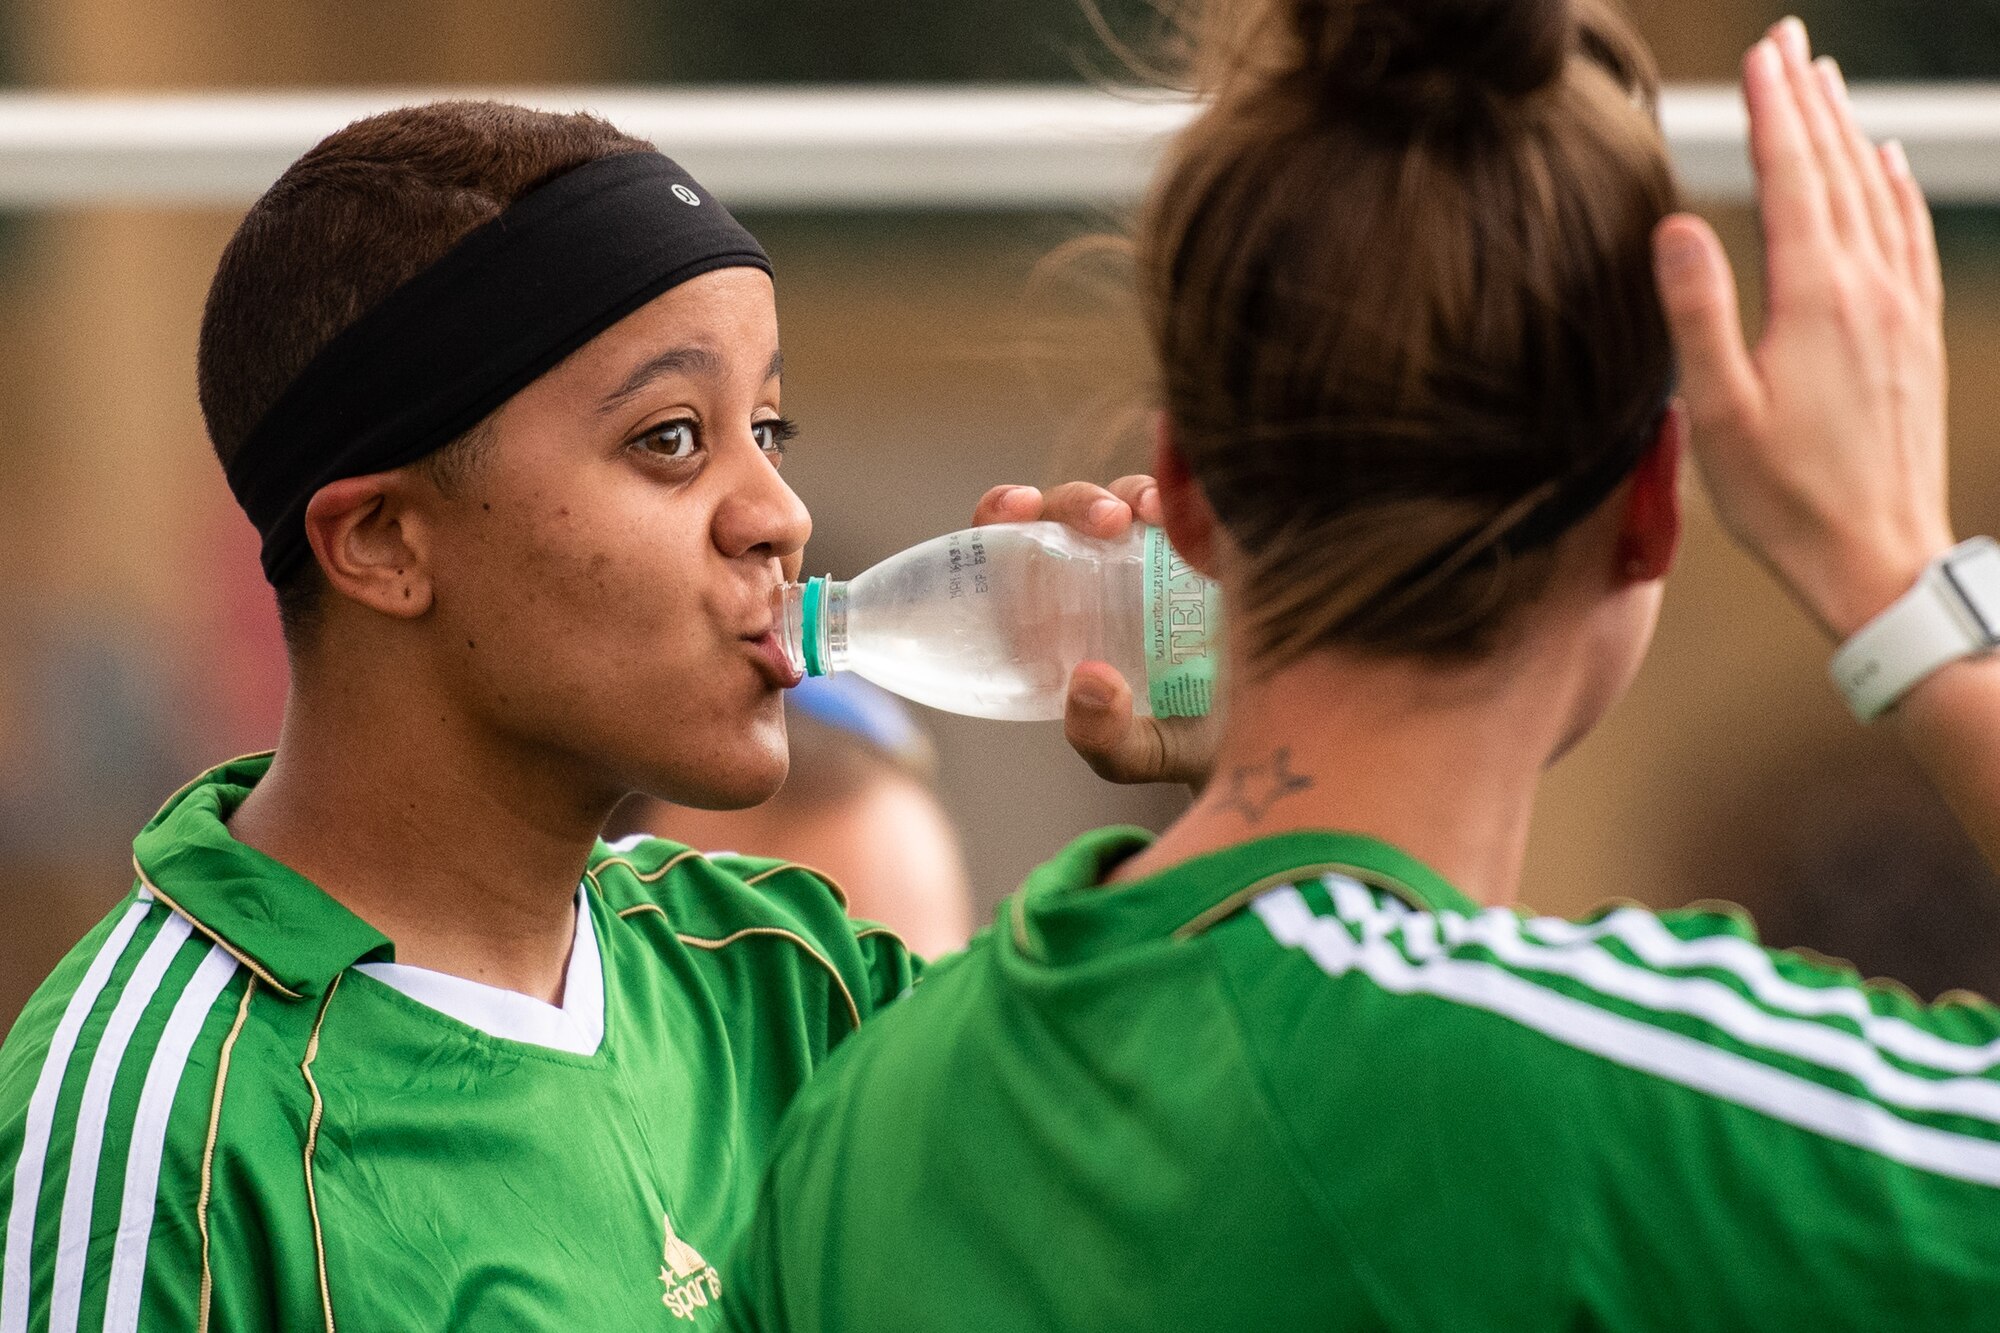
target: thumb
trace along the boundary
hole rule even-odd
[[[1071,678],[1064,719],[1066,739],[1100,777],[1124,783],[1156,780],[1163,761],[1157,729],[1135,717],[1131,689],[1120,674],[1106,663],[1086,662],[1078,665]]]
[[[1696,429],[1731,426],[1756,415],[1761,405],[1762,388],[1743,335],[1733,273],[1720,241],[1705,220],[1690,214],[1678,214],[1663,220],[1653,236],[1656,279],[1680,364],[1682,379],[1680,391]]]

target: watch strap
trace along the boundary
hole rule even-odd
[[[1925,678],[1950,663],[1991,650],[1997,641],[1991,614],[2000,603],[2000,546],[1984,536],[1960,544],[1928,566],[1913,588],[1844,643],[1830,664],[1830,674],[1858,719],[1866,722],[1880,716]]]

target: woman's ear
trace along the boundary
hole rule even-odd
[[[378,613],[398,619],[415,619],[431,609],[433,589],[427,565],[428,543],[422,515],[414,505],[411,480],[405,469],[330,482],[313,495],[305,516],[306,534],[331,590]]]
[[[1175,551],[1193,568],[1208,578],[1216,577],[1218,545],[1222,535],[1216,516],[1173,437],[1172,424],[1164,411],[1155,413],[1152,472],[1159,491],[1164,532]]]
[[[1618,576],[1627,582],[1645,582],[1663,578],[1671,569],[1678,551],[1682,532],[1680,483],[1687,432],[1685,408],[1676,400],[1663,419],[1656,440],[1633,473],[1617,548]]]

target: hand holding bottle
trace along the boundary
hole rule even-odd
[[[1131,690],[1121,674],[1106,662],[1084,662],[1072,674],[1064,715],[1065,733],[1070,743],[1098,775],[1116,783],[1179,782],[1200,789],[1212,768],[1219,727],[1215,714],[1196,718],[1155,718],[1135,715]],[[1151,477],[1138,475],[1119,478],[1108,489],[1081,482],[1064,484],[1045,492],[1027,486],[1001,486],[987,492],[974,511],[974,526],[1041,521],[1060,522],[1086,536],[1113,540],[1126,534],[1135,521],[1157,525],[1162,522],[1158,491]]]

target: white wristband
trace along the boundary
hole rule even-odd
[[[1980,536],[1960,544],[1928,566],[1914,588],[1849,639],[1833,657],[1829,672],[1857,717],[1866,723],[1889,709],[1920,682],[1945,665],[1990,651],[2000,642],[2000,543]]]

